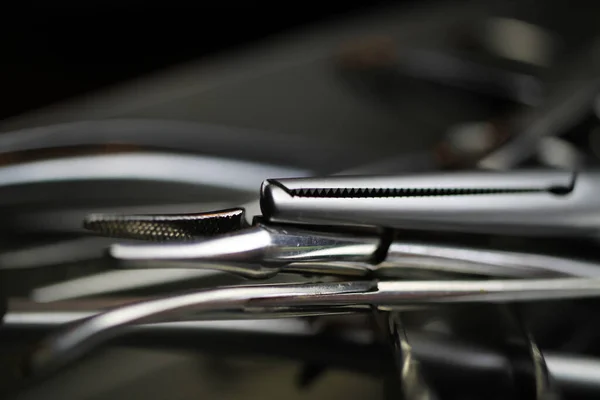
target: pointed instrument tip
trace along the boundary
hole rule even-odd
[[[84,228],[100,235],[117,238],[151,241],[180,241],[193,240],[198,237],[222,234],[238,230],[245,226],[244,209],[240,208],[231,209],[206,213],[161,215],[128,215],[94,214],[88,216],[83,223]]]

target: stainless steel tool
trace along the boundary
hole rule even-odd
[[[267,180],[262,186],[260,203],[262,215],[249,224],[243,216],[243,208],[210,213],[173,216],[90,215],[84,225],[98,233],[111,236],[163,241],[155,244],[141,243],[116,244],[109,249],[111,256],[124,262],[126,268],[139,268],[176,266],[182,268],[214,268],[241,274],[248,277],[265,278],[281,271],[350,276],[398,277],[415,270],[505,277],[598,276],[597,263],[591,261],[524,250],[512,251],[479,246],[457,239],[453,243],[427,239],[427,233],[506,235],[528,238],[594,238],[600,226],[599,172],[541,171],[517,171],[508,173],[496,172],[480,172],[368,177],[339,176],[322,178]]]
[[[259,285],[227,287],[203,290],[129,304],[97,315],[59,331],[44,342],[33,359],[34,371],[43,372],[57,368],[81,356],[96,346],[122,332],[124,328],[134,324],[167,322],[201,318],[216,313],[232,313],[230,318],[235,319],[242,315],[251,316],[272,314],[290,317],[336,314],[347,311],[361,311],[368,312],[375,307],[383,310],[451,303],[497,303],[586,298],[600,296],[600,279],[564,278],[562,279],[532,280],[440,281],[358,281],[304,284]]]
[[[297,317],[377,310],[402,310],[456,303],[505,303],[600,297],[600,276],[595,262],[533,252],[511,251],[473,247],[468,241],[462,246],[427,240],[419,242],[417,232],[429,231],[434,239],[439,232],[449,232],[459,235],[478,233],[500,236],[588,238],[598,232],[594,217],[599,204],[593,172],[526,171],[508,173],[482,172],[396,177],[337,177],[265,181],[261,191],[262,216],[248,224],[240,208],[202,214],[170,215],[92,215],[84,223],[89,229],[112,236],[163,242],[118,244],[111,247],[109,254],[128,268],[208,268],[237,273],[248,277],[265,278],[281,272],[321,275],[319,280],[287,284],[264,284],[211,288],[127,305],[96,315],[49,338],[33,360],[36,370],[52,369],[74,359],[133,324],[195,319],[220,315],[233,319],[261,316]],[[420,280],[399,280],[416,273]]]

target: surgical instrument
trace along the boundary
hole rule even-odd
[[[322,226],[371,226],[407,230],[448,231],[472,233],[536,236],[593,236],[598,230],[597,211],[598,171],[527,170],[512,172],[486,172],[482,171],[440,174],[423,173],[404,176],[337,176],[318,178],[269,179],[262,184],[261,195],[262,220],[268,223]],[[87,223],[91,227],[107,216],[91,216]],[[125,225],[127,221],[107,221]],[[223,216],[215,213],[214,218]],[[205,223],[213,223],[209,218]]]
[[[385,313],[388,332],[393,349],[393,356],[397,365],[395,369],[399,372],[400,378],[400,387],[404,394],[403,398],[407,399],[432,400],[437,400],[439,397],[433,390],[426,380],[423,375],[418,357],[416,357],[408,339],[406,331],[398,312],[393,312],[389,313]]]
[[[368,310],[372,307],[387,309],[408,306],[492,302],[516,302],[587,298],[600,296],[600,279],[563,278],[561,279],[532,280],[440,281],[359,281],[307,284],[256,285],[218,288],[199,291],[135,303],[102,313],[57,333],[43,342],[32,361],[34,370],[39,373],[57,368],[81,356],[97,345],[119,333],[119,329],[133,324],[175,321],[192,317],[198,318],[203,313],[212,313],[238,311],[261,314],[286,310],[292,316],[338,313],[343,312],[347,306],[352,311]]]
[[[482,247],[463,241],[456,244],[439,241],[411,239],[417,232],[423,231],[531,237],[558,237],[593,238],[598,229],[596,195],[596,172],[542,171],[480,172],[369,177],[341,176],[315,178],[266,180],[261,189],[261,217],[257,217],[252,226],[245,221],[242,208],[204,214],[127,216],[111,215],[90,215],[84,223],[87,228],[109,236],[164,241],[156,244],[142,243],[116,244],[110,248],[110,256],[122,261],[125,268],[148,268],[150,260],[155,266],[189,268],[216,268],[255,278],[265,278],[284,271],[338,275],[396,277],[412,270],[506,277],[599,276],[596,262],[521,250],[511,251]]]
[[[350,327],[330,335],[319,334],[307,321],[295,319],[261,319],[255,320],[221,321],[192,321],[135,325],[124,329],[123,335],[110,343],[164,349],[174,349],[207,353],[220,357],[235,355],[251,356],[256,354],[300,361],[349,370],[354,372],[376,376],[391,367],[386,364],[387,347],[364,339],[363,330]],[[454,387],[458,381],[466,387],[476,390],[473,380],[486,382],[486,390],[490,387],[500,391],[508,377],[506,355],[488,347],[425,332],[411,335],[411,344],[416,355],[436,381]],[[36,310],[37,305],[13,304],[10,308],[2,333],[4,338],[13,336],[39,338],[60,327],[97,314],[98,310],[91,303],[89,309],[80,309],[89,305],[78,302],[75,306],[81,311]],[[550,371],[562,390],[575,391],[588,390],[597,394],[600,390],[600,361],[593,358],[548,351],[544,353]]]
[[[528,268],[538,275],[542,271],[555,279],[491,280],[442,280],[406,281],[369,279],[371,270],[363,266],[380,264],[396,252],[399,266],[407,266],[402,247],[395,246],[395,236],[407,236],[411,227],[467,232],[483,232],[489,234],[517,233],[558,235],[588,235],[594,232],[593,220],[580,218],[595,210],[593,200],[588,197],[594,190],[594,172],[527,171],[511,173],[486,172],[402,177],[347,177],[269,180],[264,183],[261,192],[262,217],[256,217],[254,226],[249,226],[238,209],[206,214],[170,216],[120,216],[91,215],[85,225],[100,232],[143,239],[172,240],[166,243],[116,245],[111,248],[111,255],[120,260],[141,262],[142,268],[150,264],[196,268],[198,263],[217,264],[218,268],[261,278],[270,277],[288,265],[306,274],[322,267],[322,274],[332,278],[347,277],[351,269],[355,280],[223,287],[181,294],[124,306],[91,318],[48,339],[32,360],[36,370],[53,369],[79,356],[128,325],[151,321],[158,322],[201,317],[199,313],[238,312],[260,315],[274,313],[284,316],[320,315],[377,308],[384,310],[449,303],[514,302],[585,298],[600,296],[600,278],[558,278],[582,272],[570,269],[572,260],[528,257],[498,252],[499,257],[477,262],[482,253],[462,253],[456,249],[442,248],[441,256],[430,258],[451,271],[470,269],[470,273],[492,276],[527,277]],[[593,264],[573,263],[584,270],[593,271]],[[543,265],[553,261],[562,266],[553,271]],[[581,275],[595,276],[589,271]]]

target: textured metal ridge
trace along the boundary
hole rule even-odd
[[[471,195],[509,194],[549,192],[547,189],[533,188],[302,188],[290,190],[291,195],[295,197],[334,198],[380,198],[403,197],[421,197],[444,196]]]
[[[95,214],[88,216],[84,222],[84,228],[106,236],[120,238],[146,240],[153,241],[192,240],[200,236],[210,236],[230,232],[241,228],[244,222],[244,209],[232,209],[208,213],[163,215],[117,215]]]

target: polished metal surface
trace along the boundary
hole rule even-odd
[[[385,177],[356,177],[342,176],[318,178],[268,180],[263,184],[261,208],[264,216],[271,221],[281,223],[382,226],[393,228],[420,230],[443,230],[481,233],[546,236],[596,235],[600,224],[600,203],[597,188],[598,172],[587,171],[576,174],[568,171],[535,171],[490,172],[480,171],[464,173],[414,174],[405,176]]]
[[[520,280],[453,281],[382,281],[377,284],[378,291],[364,296],[377,305],[411,303],[410,297],[420,304],[486,302],[511,302],[534,301],[595,297],[600,289],[600,279],[594,278],[556,278],[558,279]]]
[[[387,236],[372,230],[370,234],[335,233],[327,224],[387,226],[415,229],[442,229],[504,233],[552,235],[595,233],[600,225],[600,217],[595,216],[595,174],[591,172],[575,175],[571,172],[547,171],[520,171],[509,173],[484,173],[423,174],[393,177],[363,177],[339,176],[328,178],[302,178],[265,181],[262,190],[261,208],[268,221],[290,223],[286,225],[271,225],[267,222],[234,232],[245,225],[243,209],[191,214],[169,215],[89,216],[86,222],[88,227],[107,235],[153,240],[175,240],[183,236],[182,243],[154,244],[114,244],[109,254],[127,268],[212,268],[254,278],[272,277],[287,265],[294,263],[287,271],[348,276],[372,274],[381,278],[405,276],[410,272],[426,271],[503,277],[598,276],[598,266],[593,262],[533,253],[504,251],[394,240],[388,248]],[[224,233],[213,238],[188,242],[198,236]],[[301,229],[311,222],[322,225],[318,228]],[[491,189],[490,181],[494,181],[495,189]],[[309,263],[304,270],[302,263]]]
[[[111,256],[120,261],[125,261],[120,266],[124,268],[205,269],[215,269],[258,278],[279,272],[340,276],[365,276],[370,274],[381,279],[400,278],[423,274],[455,276],[461,274],[506,278],[531,278],[569,276],[580,277],[600,277],[600,264],[571,258],[524,252],[513,252],[462,246],[456,246],[398,240],[391,242],[383,259],[380,263],[369,262],[382,246],[377,237],[362,237],[354,236],[349,239],[340,235],[336,244],[314,235],[311,245],[298,249],[293,245],[299,241],[274,227],[265,230],[258,228],[247,231],[243,230],[225,237],[211,238],[196,242],[165,246],[152,244],[119,244],[111,246]],[[255,246],[250,250],[250,238],[255,241]],[[292,255],[288,254],[290,249],[297,252]],[[267,245],[267,234],[271,240]],[[286,241],[293,246],[285,246]],[[307,237],[313,235],[307,231]],[[303,232],[296,228],[296,233]]]
[[[213,186],[213,187],[234,188],[241,190],[255,190],[266,176],[271,176],[275,173],[290,177],[298,174],[305,176],[307,171],[300,169],[281,167],[271,165],[216,157],[170,153],[143,152],[77,156],[42,160],[0,167],[0,187],[19,185],[58,182],[116,180],[138,180]],[[221,172],[218,174],[213,173],[217,168]]]
[[[217,277],[225,273],[216,269],[172,269],[144,269],[107,271],[72,279],[63,280],[59,282],[38,286],[30,292],[29,297],[39,303],[50,303],[63,300],[104,295],[130,290],[136,290],[170,284],[178,282],[193,282],[200,284],[204,281],[211,282]]]
[[[314,328],[304,320],[292,318],[286,319],[249,319],[233,321],[205,321],[201,320],[134,325],[123,330],[135,341],[138,334],[156,333],[164,340],[156,344],[163,346],[176,346],[181,340],[181,333],[193,333],[197,338],[207,334],[238,333],[242,335],[256,333],[286,337],[292,342],[294,338],[315,336]],[[436,363],[440,365],[450,365],[446,372],[466,371],[467,376],[478,371],[495,371],[500,374],[506,369],[506,356],[480,347],[419,333],[411,336],[415,355],[426,364]],[[548,369],[560,388],[591,391],[600,390],[600,360],[591,357],[546,351],[544,355]],[[5,320],[5,329],[10,330],[40,330],[44,332],[54,330],[62,326],[97,314],[97,309],[67,312],[49,310],[36,312],[17,307],[8,313]],[[360,342],[360,332],[347,332],[339,341]],[[210,342],[204,345],[210,347]]]
[[[144,261],[153,261],[155,266],[161,268],[161,262],[176,261],[185,261],[190,268],[203,267],[198,262],[206,262],[212,264],[236,265],[236,272],[247,276],[261,278],[277,273],[282,266],[293,262],[348,261],[368,262],[372,260],[380,244],[380,239],[375,236],[360,236],[305,230],[292,227],[271,227],[264,225],[257,226],[207,240],[190,243],[136,244],[116,244],[110,248],[110,254],[114,258],[128,262],[129,266],[147,267]]]
[[[536,379],[536,388],[537,400],[557,400],[561,399],[559,392],[548,368],[544,355],[528,332],[530,349],[534,367],[534,375]]]
[[[408,340],[406,332],[401,323],[399,313],[393,312],[388,315],[388,327],[394,353],[394,357],[400,376],[401,389],[404,395],[404,400],[434,400],[438,398],[423,377],[419,362]]]
[[[196,315],[200,312],[242,311],[249,306],[248,302],[253,299],[260,298],[265,295],[274,297],[295,295],[308,296],[315,294],[337,294],[349,292],[360,292],[371,289],[372,283],[356,282],[354,283],[323,285],[287,285],[243,287],[237,287],[206,290],[159,299],[146,301],[122,307],[98,315],[48,338],[43,343],[33,360],[34,368],[44,370],[57,367],[75,358],[118,333],[118,329],[136,323],[175,321],[183,319],[188,319],[190,314]],[[286,307],[285,303],[276,304],[275,308]]]
[[[307,310],[313,314],[322,308],[324,313],[341,306],[363,307],[367,310],[374,306],[383,309],[405,306],[452,303],[491,302],[513,302],[584,298],[600,296],[600,279],[565,278],[565,279],[500,281],[398,281],[380,282],[364,281],[309,284],[289,284],[224,287],[182,294],[131,304],[100,314],[59,332],[45,340],[35,357],[34,367],[41,371],[60,366],[76,358],[97,345],[119,333],[119,329],[133,324],[175,321],[204,313],[237,312],[262,313],[284,309],[294,315],[298,315]]]
[[[574,388],[579,391],[593,391],[600,382],[600,366],[596,358],[576,355],[560,354],[551,351],[545,353],[545,359],[550,373],[560,387],[573,389]]]
[[[566,276],[600,278],[600,265],[575,259],[530,253],[500,251],[465,247],[447,246],[416,242],[395,241],[390,245],[385,261],[375,265],[363,262],[339,261],[306,262],[292,262],[280,268],[261,268],[248,263],[235,264],[194,261],[180,261],[153,259],[129,261],[118,260],[120,268],[133,268],[128,270],[109,271],[38,287],[31,292],[32,299],[42,302],[46,302],[104,294],[159,285],[172,282],[195,281],[212,278],[224,274],[233,274],[245,277],[265,278],[277,271],[297,275],[311,275],[345,277],[363,277],[372,276],[380,279],[411,278],[433,279],[445,277],[454,279],[463,275],[484,276],[500,278],[536,278]],[[18,255],[10,253],[0,255],[0,266],[9,265],[15,268],[40,267],[42,261],[52,264],[54,258],[39,259],[35,251],[29,258],[26,250]],[[103,239],[95,247],[98,256],[110,243]],[[62,262],[65,256],[57,255]],[[77,246],[79,242],[75,241],[71,246]]]
[[[600,277],[600,264],[564,257],[559,257],[535,253],[505,251],[464,246],[455,246],[421,242],[402,241],[398,240],[390,244],[385,261],[371,268],[375,271],[377,276],[386,277],[397,277],[410,271],[424,271],[482,275],[494,277],[503,277],[526,278],[559,276]]]
[[[523,319],[522,309],[513,304],[506,306],[501,306],[496,309],[482,309],[482,313],[488,314],[478,316],[482,319],[490,318],[485,323],[489,331],[484,335],[490,337],[489,341],[498,343],[493,347],[499,347],[502,353],[507,355],[511,366],[511,370],[515,384],[515,398],[542,400],[557,400],[561,397],[549,372],[543,355],[531,331]],[[501,332],[500,336],[489,333],[492,331]]]

